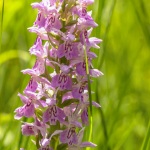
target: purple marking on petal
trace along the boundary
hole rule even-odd
[[[55,105],[51,106],[50,106],[43,115],[43,121],[44,123],[49,122],[50,122],[51,125],[56,125],[56,121],[59,120],[57,121],[63,122],[65,117],[65,115],[63,111]]]
[[[64,89],[69,90],[70,90],[72,86],[72,82],[71,78],[67,75],[63,73],[62,73],[58,75],[56,75],[53,77],[51,82],[52,86],[56,88],[57,87],[61,88],[59,89],[61,90],[66,90]]]
[[[43,14],[44,13],[39,12],[35,22],[33,23],[36,25],[40,28],[45,26],[45,22],[46,20]]]
[[[70,145],[76,144],[77,142],[77,136],[75,132],[75,127],[71,127],[71,128],[65,130],[61,133],[60,134],[60,141],[63,143],[68,143]]]
[[[59,58],[63,57],[64,55],[68,60],[69,58],[69,60],[77,57],[78,55],[78,44],[80,43],[74,43],[70,41],[65,41],[65,43],[64,43],[59,46],[57,54]]]
[[[37,75],[40,75],[44,73],[45,71],[45,63],[43,59],[37,59],[33,68],[33,69]]]
[[[60,29],[62,26],[60,20],[58,19],[58,15],[54,13],[50,13],[49,16],[46,21],[45,26],[46,30],[49,32],[51,29],[52,31],[52,28]]]
[[[36,129],[33,125],[27,124],[23,125],[22,126],[22,134],[28,136],[32,135],[36,135],[37,134],[37,130]]]
[[[83,17],[86,16],[87,12],[86,7],[82,7],[82,15]]]
[[[76,65],[76,70],[77,74],[81,75],[82,76],[86,75],[86,66],[85,62],[81,62]]]
[[[89,124],[88,115],[88,109],[84,109],[84,110],[81,115],[81,119],[83,124],[88,125]]]
[[[35,92],[38,86],[38,84],[34,78],[31,78],[25,90],[26,91],[30,91]]]
[[[35,109],[34,104],[33,104],[30,102],[26,104],[24,108],[24,116],[27,117],[32,117],[34,115],[34,111]]]
[[[75,132],[75,128],[73,127],[71,128],[70,128],[67,134],[67,138],[70,139],[71,137]]]
[[[81,99],[80,100],[82,99],[82,95],[84,92],[86,85],[84,84],[81,84],[77,85],[77,86],[73,88],[72,93],[73,97],[77,99]]]
[[[72,50],[72,43],[68,41],[66,41],[65,44],[65,52],[66,54],[71,52]]]

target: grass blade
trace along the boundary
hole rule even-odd
[[[107,48],[106,48],[108,40],[107,41],[108,36],[107,38],[109,32],[112,20],[113,16],[114,9],[116,4],[117,0],[114,0],[111,7],[109,15],[110,14],[112,15],[109,16],[108,23],[107,24],[105,33],[107,34],[104,35],[103,42],[103,53],[101,57],[102,58],[97,61],[99,61],[98,64],[98,69],[100,69],[101,68],[104,61],[105,56]],[[100,52],[98,57],[100,58]]]
[[[148,147],[150,140],[150,120],[149,122],[148,129],[144,140],[142,146],[141,150],[147,150],[148,148]]]
[[[2,10],[1,21],[1,25],[0,29],[1,27],[0,36],[0,43],[1,41],[0,46],[0,53],[2,49],[2,35],[3,25],[4,11],[4,0],[2,2]]]
[[[25,61],[28,61],[29,55],[26,51],[20,50],[19,52],[16,50],[8,50],[10,51],[6,51],[0,54],[0,65],[12,59],[19,58]]]
[[[140,12],[147,13],[145,12],[141,11],[137,8],[136,4],[137,3],[133,0],[131,2],[136,15],[142,30],[148,45],[149,45],[150,48],[150,41],[149,43],[150,37],[149,26],[147,26],[144,19],[146,19],[140,15],[142,13]],[[142,2],[141,5],[142,3],[141,7],[145,7],[144,6],[144,5]],[[143,10],[145,8],[141,9]],[[147,20],[147,15],[146,18]]]
[[[105,117],[103,111],[101,107],[99,110],[98,108],[99,112],[100,115],[99,115],[102,122],[103,131],[105,139],[106,147],[107,150],[110,150],[111,149],[108,144],[109,140],[108,133],[106,125]],[[99,95],[98,89],[99,81],[98,83],[97,81],[95,90],[96,92],[95,91],[96,97],[96,102],[99,103],[99,98],[100,100]]]

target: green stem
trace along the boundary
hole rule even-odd
[[[93,140],[92,139],[92,101],[91,88],[90,78],[89,69],[88,59],[86,49],[85,45],[84,47],[83,45],[85,57],[86,68],[86,72],[88,81],[88,90],[90,105],[90,128],[89,137],[89,141]]]
[[[92,102],[91,89],[90,77],[89,70],[88,57],[87,56],[86,47],[84,46],[85,62],[86,64],[86,71],[88,82],[88,89],[90,104],[90,113],[92,117]]]

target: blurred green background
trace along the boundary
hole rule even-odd
[[[102,107],[100,109],[94,108],[93,119],[93,142],[99,145],[94,150],[136,150],[141,149],[143,141],[148,129],[148,124],[150,117],[150,0],[95,0],[95,4],[89,8],[93,10],[93,17],[100,26],[93,30],[92,35],[103,39],[100,50],[94,49],[92,50],[97,53],[98,58],[93,61],[94,67],[100,69],[105,75],[93,81],[92,85],[92,90],[96,93],[92,95],[92,99],[100,103]],[[0,37],[1,41],[0,54],[0,150],[17,150],[21,147],[25,147],[27,150],[36,149],[31,141],[32,138],[22,137],[20,130],[21,122],[14,120],[14,110],[22,104],[17,96],[17,92],[22,92],[29,80],[28,76],[24,75],[20,72],[22,69],[31,68],[35,59],[29,55],[29,49],[33,44],[36,38],[35,34],[27,32],[27,28],[31,26],[35,20],[37,12],[31,8],[30,4],[37,0],[5,0],[3,6],[3,0],[0,0],[0,15],[1,19],[0,26]],[[150,145],[148,141],[150,133],[147,137],[147,150],[150,150]]]

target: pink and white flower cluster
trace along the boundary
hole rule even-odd
[[[93,48],[100,48],[97,44],[101,42],[100,39],[93,37],[89,37],[92,31],[92,28],[96,27],[97,25],[91,16],[91,12],[87,12],[87,6],[92,4],[95,0],[43,0],[39,3],[33,3],[31,4],[34,9],[38,9],[38,15],[33,26],[29,28],[29,31],[36,34],[37,38],[34,44],[30,49],[30,54],[36,56],[36,61],[32,69],[26,69],[21,72],[32,76],[27,86],[22,94],[18,94],[24,105],[15,110],[15,119],[21,119],[22,117],[33,118],[33,122],[31,123],[24,122],[22,126],[22,134],[27,136],[34,135],[36,138],[36,145],[38,150],[45,150],[62,149],[75,150],[85,147],[95,147],[96,145],[90,142],[82,142],[85,126],[88,125],[88,108],[90,104],[88,93],[88,82],[86,70],[85,51],[86,51],[90,76],[90,78],[104,75],[98,70],[93,68],[92,63],[92,59],[96,58],[96,54],[89,49]],[[101,107],[97,103],[93,101],[92,104],[97,107]]]

